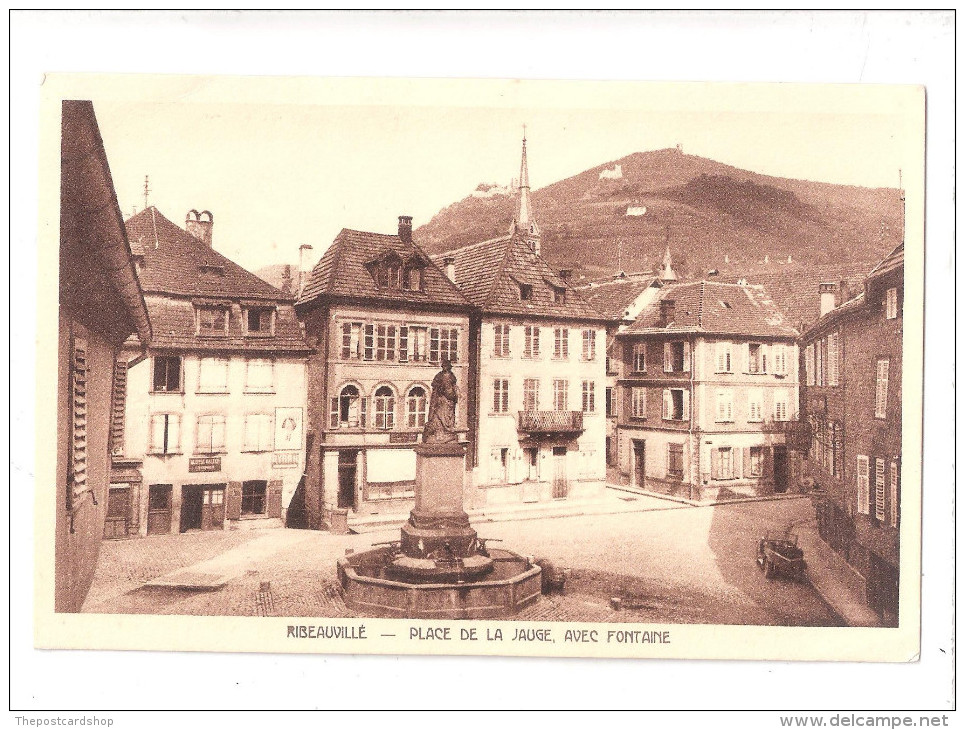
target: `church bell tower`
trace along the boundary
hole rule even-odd
[[[525,124],[523,130],[521,166],[519,185],[519,203],[517,213],[513,220],[510,231],[511,235],[516,236],[525,241],[536,254],[540,254],[540,229],[533,215],[530,194],[527,158]]]

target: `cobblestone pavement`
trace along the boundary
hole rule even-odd
[[[492,523],[479,526],[481,537],[504,540],[497,545],[534,557],[546,557],[569,571],[565,595],[546,596],[517,615],[519,620],[832,626],[841,623],[808,585],[764,578],[754,562],[756,543],[761,534],[814,518],[809,500],[799,499],[621,514]],[[267,531],[186,534],[111,542],[105,544],[85,612],[213,615],[350,617],[358,615],[343,604],[335,578],[335,560],[348,549],[361,550],[377,542],[397,539],[396,529],[380,533],[340,536],[319,532],[276,530],[269,540],[262,538]],[[205,560],[244,545],[245,562],[219,591],[202,592],[142,587],[144,582],[175,569]],[[252,558],[255,537],[267,547],[264,556]],[[625,610],[613,611],[609,598],[622,597]],[[229,551],[222,563],[231,564]]]

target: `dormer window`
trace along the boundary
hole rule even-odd
[[[414,265],[409,265],[403,270],[402,285],[403,289],[411,291],[422,291],[424,278],[424,270],[422,266]]]
[[[273,335],[275,310],[271,307],[250,307],[245,309],[245,315],[244,319],[246,336],[269,336]]]
[[[217,306],[210,305],[206,306],[198,306],[196,310],[197,322],[197,334],[200,336],[221,337],[227,336],[228,332],[229,310],[228,306]]]
[[[528,301],[532,300],[533,296],[533,288],[531,284],[519,283],[519,290],[520,300],[524,301]]]
[[[554,303],[559,304],[566,304],[566,289],[562,287],[555,286],[553,287],[554,297]]]
[[[225,268],[221,265],[211,265],[203,264],[199,266],[199,272],[202,276],[211,277],[225,277]]]

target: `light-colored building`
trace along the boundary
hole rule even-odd
[[[56,397],[57,408],[56,477],[52,491],[44,494],[55,515],[54,573],[54,609],[59,612],[79,612],[92,582],[104,528],[110,476],[111,403],[114,386],[115,360],[125,340],[133,333],[147,343],[151,337],[151,328],[125,234],[98,125],[90,102],[69,100],[62,103],[60,244],[59,259],[59,319]],[[47,565],[37,565],[38,575],[49,574]]]
[[[568,271],[554,272],[540,256],[540,229],[532,213],[524,138],[521,168],[518,211],[507,236],[462,247],[434,258],[480,312],[471,335],[471,378],[478,383],[478,404],[470,408],[471,447],[467,463],[472,473],[465,504],[470,507],[550,501],[556,499],[600,496],[605,486],[605,453],[606,321],[571,285]]]
[[[420,440],[426,420],[432,381],[445,358],[452,362],[460,393],[456,411],[456,428],[465,442],[474,394],[469,372],[471,304],[411,239],[411,217],[401,216],[398,234],[388,235],[343,229],[315,266],[296,306],[312,351],[309,362],[308,417],[309,453],[306,476],[306,511],[310,528],[343,531],[364,522],[389,517],[405,517],[414,505],[416,457],[413,448]]]
[[[800,467],[789,458],[784,435],[798,414],[798,366],[796,330],[788,326],[761,286],[743,286],[704,281],[663,286],[657,299],[642,311],[633,325],[617,336],[620,347],[618,410],[618,461],[623,481],[634,488],[700,500],[722,499],[787,491],[798,486]]]
[[[283,525],[304,468],[305,367],[308,350],[293,308],[293,299],[218,253],[212,246],[212,214],[189,211],[184,230],[164,217],[155,207],[148,207],[127,221],[126,226],[155,336],[149,349],[130,339],[119,359],[113,435],[114,463],[105,535],[113,537],[184,532],[190,530],[237,529]]]

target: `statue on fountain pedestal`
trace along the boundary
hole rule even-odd
[[[423,443],[451,443],[457,441],[455,410],[459,395],[456,378],[452,371],[452,363],[449,358],[442,358],[442,369],[434,378],[431,384],[431,395],[427,418],[423,433]]]

